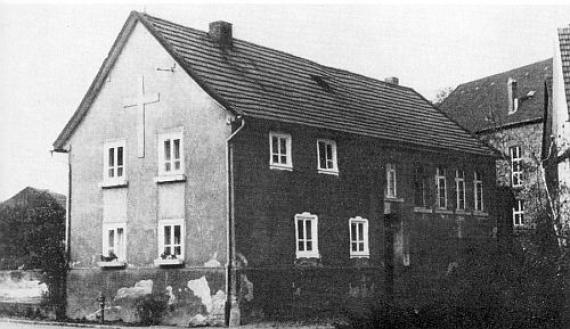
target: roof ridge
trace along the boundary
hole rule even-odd
[[[510,69],[505,71],[490,75],[486,76],[473,80],[459,84],[456,88],[456,89],[460,87],[461,86],[477,82],[502,75],[528,67],[536,65],[540,63],[546,62],[548,61],[552,62],[553,58],[551,56],[550,58],[538,61],[525,65]]]

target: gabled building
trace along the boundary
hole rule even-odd
[[[183,325],[224,322],[237,323],[241,319],[337,309],[346,299],[386,295],[411,296],[418,291],[418,279],[427,282],[445,272],[467,240],[491,237],[496,227],[495,153],[432,106],[413,89],[399,85],[395,78],[382,81],[330,67],[232,37],[232,25],[222,21],[211,23],[207,33],[137,12],[132,12],[81,103],[53,145],[56,151],[68,153],[71,168],[70,253],[72,268],[68,277],[68,316],[94,318],[98,315],[95,299],[101,291],[107,298],[107,318],[136,321],[135,304],[141,299],[168,295],[168,307],[162,323]],[[401,280],[403,273],[415,274],[416,281]]]
[[[548,59],[542,61],[459,85],[442,103],[439,108],[451,118],[463,127],[500,150],[503,156],[497,163],[497,185],[511,187],[515,193],[516,201],[512,211],[512,222],[516,231],[533,227],[538,209],[537,196],[544,193],[544,180],[538,172],[536,159],[541,160],[542,154],[546,107],[549,101],[548,87],[551,81],[553,60]]]

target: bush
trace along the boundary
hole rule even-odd
[[[135,304],[136,312],[141,324],[146,325],[155,325],[159,324],[167,309],[167,305],[168,297],[160,295],[148,295],[140,298]]]

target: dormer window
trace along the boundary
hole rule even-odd
[[[518,109],[519,104],[519,100],[517,92],[517,81],[511,78],[509,78],[507,82],[507,86],[508,90],[507,89],[508,99],[508,114],[514,114]]]

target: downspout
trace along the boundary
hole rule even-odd
[[[51,153],[55,152],[58,153],[66,153],[67,155],[68,177],[68,181],[66,201],[66,207],[65,230],[65,240],[64,245],[65,259],[68,263],[70,260],[70,235],[71,213],[71,203],[72,181],[72,175],[71,156],[70,158],[71,150],[71,145],[68,150],[61,148],[51,150]]]
[[[241,116],[237,116],[236,119],[241,121],[240,125],[226,140],[226,163],[228,182],[227,190],[228,194],[227,211],[228,220],[227,241],[227,275],[226,288],[227,292],[226,307],[226,325],[231,326],[239,325],[239,323],[233,323],[235,322],[239,322],[239,315],[237,319],[233,318],[232,316],[235,305],[237,302],[237,292],[235,292],[235,286],[233,283],[236,275],[235,252],[235,246],[234,195],[234,177],[233,164],[234,160],[233,155],[233,151],[232,139],[245,127],[245,119]]]

